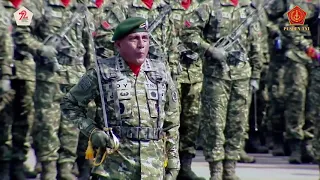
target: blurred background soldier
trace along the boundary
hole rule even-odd
[[[266,146],[265,137],[267,130],[266,126],[262,123],[266,120],[266,113],[268,101],[267,82],[267,76],[269,65],[269,43],[267,27],[267,19],[266,14],[263,8],[262,8],[259,14],[259,18],[261,31],[261,50],[263,54],[262,63],[262,69],[260,77],[259,86],[259,90],[253,93],[251,98],[249,118],[249,133],[248,131],[249,138],[246,143],[245,147],[246,153],[268,153],[268,147]],[[240,162],[254,162],[252,156],[244,156],[240,155]],[[264,6],[266,2],[263,0],[255,0],[254,5],[258,7]]]
[[[311,148],[307,148],[309,143],[310,146],[313,135],[313,123],[311,119],[305,118],[306,112],[307,86],[308,88],[309,74],[308,67],[312,62],[312,58],[310,54],[306,54],[310,51],[315,49],[312,46],[312,36],[311,31],[305,30],[297,30],[297,32],[285,29],[290,26],[290,20],[287,12],[297,6],[304,10],[307,14],[306,19],[307,23],[313,14],[309,12],[310,1],[274,1],[275,4],[270,5],[267,10],[268,13],[271,18],[277,18],[274,20],[279,26],[279,31],[273,31],[278,43],[282,41],[282,52],[285,56],[284,61],[286,69],[284,73],[284,82],[285,86],[284,93],[284,119],[286,123],[286,130],[285,137],[288,142],[290,148],[291,154],[289,159],[289,163],[296,164],[313,162]],[[296,33],[301,35],[294,39]],[[304,38],[303,42],[301,38]]]
[[[181,41],[178,34],[185,24],[183,21],[183,16],[197,8],[199,2],[188,0],[178,0],[169,2],[172,8],[172,12],[169,17],[171,27],[170,35],[169,54],[168,62],[170,67],[171,75],[176,83],[178,88],[181,102],[180,103],[180,143],[179,152],[181,167],[179,173],[178,179],[183,180],[188,180],[205,179],[197,176],[191,169],[192,160],[196,155],[196,143],[198,134],[200,119],[199,113],[200,109],[200,93],[202,85],[202,62],[197,53],[187,49]]]
[[[42,165],[41,178],[45,180],[55,179],[58,173],[58,178],[65,179],[75,179],[71,171],[76,158],[76,153],[78,142],[78,138],[79,130],[70,122],[60,116],[60,101],[63,96],[73,85],[77,83],[79,78],[85,73],[86,69],[85,65],[90,65],[92,61],[90,53],[93,45],[88,44],[87,39],[82,39],[89,36],[89,35],[83,20],[86,10],[86,8],[82,1],[77,2],[76,0],[69,1],[65,0],[47,1],[31,1],[26,1],[25,7],[29,9],[33,14],[32,25],[25,27],[18,27],[15,39],[20,49],[32,53],[35,57],[37,69],[36,79],[37,77],[35,104],[37,118],[36,129],[34,140],[38,152],[36,153]],[[89,62],[84,62],[84,55]]]
[[[285,55],[284,53],[287,48],[283,41],[283,37],[279,35],[280,30],[277,24],[278,21],[283,21],[283,17],[285,6],[281,1],[276,1],[280,4],[273,4],[274,7],[279,6],[279,9],[269,9],[271,5],[265,8],[268,15],[269,22],[267,26],[270,34],[270,63],[268,77],[268,90],[270,102],[267,114],[268,120],[271,124],[272,140],[273,147],[272,154],[275,156],[285,156],[284,145],[284,134],[286,125],[284,115],[285,106],[284,95],[285,91],[284,76],[286,69],[285,64],[286,66]]]
[[[0,179],[6,180],[10,180],[10,168],[12,149],[11,135],[12,119],[12,101],[14,98],[14,90],[11,89],[12,70],[13,62],[13,54],[14,48],[13,41],[11,35],[11,23],[10,14],[5,10],[1,0],[0,5],[0,40],[1,44],[0,49],[0,120],[1,118],[0,130]],[[22,166],[19,167],[22,168]]]
[[[30,178],[36,178],[36,173],[32,172],[23,165],[27,158],[27,154],[31,145],[31,133],[34,121],[34,106],[33,97],[35,89],[35,64],[32,55],[15,47],[14,54],[14,65],[7,66],[3,66],[2,73],[6,74],[3,78],[5,79],[12,74],[11,87],[16,93],[14,97],[11,111],[11,115],[4,118],[5,121],[10,123],[7,128],[9,128],[8,141],[12,142],[11,150],[11,154],[3,153],[2,156],[8,156],[7,158],[11,159],[11,165],[10,169],[11,173],[11,179],[24,179],[25,175]],[[6,0],[2,2],[5,8],[3,14],[7,13],[8,17],[7,21],[10,23],[10,32],[8,35],[11,36],[11,31],[16,30],[11,25],[16,25],[13,13],[14,14],[22,5],[22,1],[13,0],[9,1]],[[4,138],[8,136],[0,136]],[[9,44],[8,48],[12,47]],[[26,171],[24,175],[24,170]]]
[[[260,77],[262,55],[260,47],[261,33],[258,22],[250,23],[249,27],[245,25],[238,30],[242,31],[234,34],[242,34],[232,47],[233,49],[224,49],[210,45],[216,42],[222,37],[230,35],[234,29],[242,23],[254,11],[255,7],[251,6],[249,1],[243,0],[239,1],[233,0],[218,0],[214,1],[208,0],[201,3],[195,11],[186,17],[185,22],[190,25],[183,30],[183,41],[188,47],[201,55],[205,55],[204,59],[203,70],[204,76],[201,99],[202,111],[202,117],[200,125],[200,136],[205,158],[209,163],[211,180],[229,180],[240,179],[235,175],[236,162],[239,160],[241,148],[244,140],[245,128],[248,119],[250,87],[254,90],[258,90],[258,81]]]

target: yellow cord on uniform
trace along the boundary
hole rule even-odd
[[[168,164],[168,158],[166,150],[166,148],[163,149],[165,150],[164,153],[165,155],[164,168],[166,168]],[[166,142],[167,138],[165,135],[163,139],[164,141],[164,147],[166,147]]]
[[[92,146],[91,137],[93,133],[98,129],[96,127],[91,133],[89,137],[88,144],[85,154],[85,159],[92,160],[94,159],[94,151]]]
[[[100,162],[97,163],[95,158],[94,160],[93,163],[93,166],[99,166],[103,163],[106,158],[108,154],[111,154],[115,152],[117,150],[109,150],[109,148],[107,148],[104,153],[102,157]],[[113,129],[111,128],[104,128],[104,131],[107,132]],[[99,152],[100,154],[101,149],[98,149],[97,152],[96,156],[98,156]]]

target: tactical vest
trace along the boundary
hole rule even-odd
[[[142,66],[139,74],[136,78],[123,59],[118,56],[107,59],[98,59],[99,69],[101,76],[101,83],[103,90],[103,96],[105,100],[105,106],[107,113],[109,127],[112,127],[115,134],[119,137],[125,137],[134,140],[159,140],[162,136],[162,129],[165,116],[165,111],[164,111],[166,100],[167,80],[167,76],[165,72],[165,66],[161,62],[147,59],[145,63]]]

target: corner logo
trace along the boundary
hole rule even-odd
[[[33,13],[26,8],[24,7],[22,7],[14,13],[14,16],[17,26],[30,26],[32,20],[33,14]]]
[[[287,12],[287,14],[289,21],[290,25],[304,25],[305,19],[307,15],[307,13],[302,9],[298,6],[295,6],[294,8]]]
[[[295,7],[288,11],[287,14],[288,20],[290,24],[290,26],[288,26],[284,27],[284,30],[291,31],[309,31],[309,27],[304,25],[306,17],[307,17],[307,12],[303,10],[303,9],[298,6],[295,6]]]

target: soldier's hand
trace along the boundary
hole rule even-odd
[[[250,87],[253,92],[257,92],[255,91],[259,90],[259,83],[257,79],[251,79],[250,82]]]
[[[6,79],[2,79],[1,81],[0,79],[0,93],[3,93],[9,91],[11,88],[11,81]]]
[[[165,180],[176,180],[177,176],[178,176],[178,172],[180,172],[176,169],[169,169],[166,171]]]
[[[97,149],[100,148],[107,148],[105,147],[113,148],[114,146],[114,144],[112,140],[108,134],[101,130],[96,130],[96,131],[92,133],[91,138],[91,140],[93,148]]]
[[[57,51],[53,46],[48,45],[44,45],[40,50],[40,55],[48,58],[52,58],[56,57],[58,52]]]
[[[206,56],[212,57],[213,59],[220,60],[225,60],[227,57],[227,52],[222,48],[216,48],[212,46],[206,51]]]

